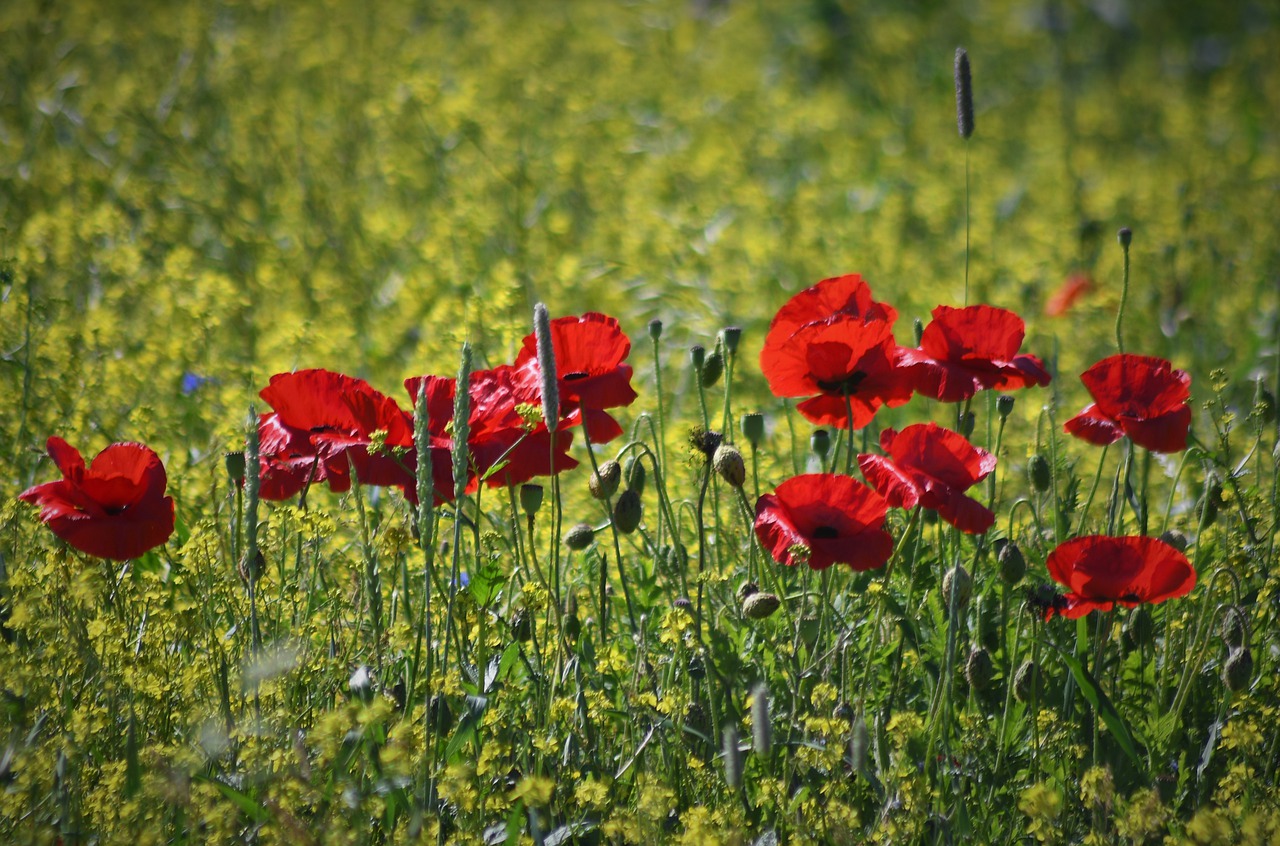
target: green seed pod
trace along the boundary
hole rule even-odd
[[[1015,405],[1015,396],[1008,394],[1003,394],[998,397],[996,402],[997,412],[1002,420],[1007,419]]]
[[[702,371],[706,358],[706,349],[702,345],[694,344],[689,349],[690,361],[695,373],[701,378]]]
[[[705,358],[701,371],[703,387],[709,388],[717,384],[724,370],[724,358],[719,349],[713,349]]]
[[[720,334],[723,345],[726,351],[731,355],[735,355],[740,342],[742,331],[741,327],[735,326],[730,326],[723,329]]]
[[[594,540],[594,529],[590,524],[584,523],[578,523],[570,528],[564,537],[564,543],[572,550],[582,550],[589,546]]]
[[[1132,240],[1132,230],[1128,227],[1123,227],[1118,230],[1117,236],[1119,244],[1125,249],[1127,250],[1131,244]]]
[[[773,615],[781,605],[781,601],[778,596],[772,593],[758,590],[742,600],[742,611],[745,616],[751,619],[765,619]]]
[[[626,489],[618,498],[614,505],[612,516],[613,524],[617,531],[623,534],[629,534],[635,531],[639,526],[642,518],[643,508],[641,499],[638,493],[632,489]]]
[[[639,494],[643,493],[646,481],[646,468],[641,458],[634,456],[629,456],[623,466],[623,477],[628,488],[634,490]]]
[[[1189,544],[1187,536],[1180,531],[1171,529],[1166,531],[1159,536],[1159,540],[1175,548],[1180,552],[1185,552]]]
[[[589,477],[588,485],[592,497],[598,500],[607,500],[616,492],[622,477],[622,468],[616,460],[609,460],[599,465],[598,470]]]
[[[1021,581],[1025,574],[1027,567],[1025,559],[1018,546],[1011,541],[1006,541],[1001,545],[997,557],[1001,578],[1006,584],[1013,585]]]
[[[994,666],[989,652],[983,648],[975,648],[970,653],[964,669],[964,674],[971,688],[976,692],[984,691],[990,686],[994,673]]]
[[[1248,647],[1239,647],[1231,650],[1223,669],[1223,681],[1227,688],[1234,692],[1246,691],[1251,684],[1253,671],[1253,661],[1251,653]]]
[[[958,565],[945,572],[942,584],[942,592],[944,607],[949,608],[953,605],[958,613],[966,607],[971,597],[972,591],[972,578],[962,565]],[[955,591],[954,604],[952,599],[953,589]]]
[[[1043,493],[1050,489],[1052,482],[1052,473],[1051,468],[1046,458],[1039,454],[1035,454],[1030,459],[1027,466],[1029,479],[1034,489],[1038,492]]]
[[[971,411],[965,411],[961,417],[959,423],[959,433],[966,439],[970,438],[974,430],[976,423],[976,415]]]
[[[246,462],[244,452],[225,452],[224,459],[226,471],[229,479],[233,485],[238,485],[243,483],[245,479],[246,469]]]
[[[1027,659],[1018,669],[1014,677],[1014,695],[1018,702],[1026,704],[1043,689],[1043,681],[1038,667],[1035,662]]]
[[[1207,484],[1201,503],[1204,527],[1211,526],[1216,520],[1223,503],[1223,488],[1220,482],[1215,479]]]
[[[663,322],[659,319],[653,319],[648,324],[648,333],[651,339],[656,341],[661,337],[663,329]]]
[[[541,485],[532,483],[526,483],[521,486],[519,495],[522,509],[526,515],[532,517],[539,511],[543,500],[544,490]]]
[[[825,429],[815,429],[811,436],[810,445],[812,450],[820,459],[825,460],[830,450],[830,433]]]
[[[913,322],[914,343],[918,347],[920,346],[924,329],[923,321],[919,318],[915,318]]]
[[[764,418],[762,414],[758,413],[747,413],[742,416],[741,421],[741,430],[744,436],[753,449],[758,447],[764,436]]]
[[[722,443],[717,449],[713,458],[713,468],[726,483],[735,488],[741,488],[745,481],[746,473],[744,460],[739,450],[731,444]]]
[[[1142,605],[1133,609],[1129,614],[1126,620],[1122,631],[1125,642],[1131,649],[1150,646],[1154,641],[1154,621],[1148,606]]]

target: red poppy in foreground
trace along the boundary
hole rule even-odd
[[[136,443],[113,443],[97,455],[88,467],[77,450],[58,437],[49,437],[46,450],[63,475],[63,479],[34,486],[23,492],[18,498],[41,507],[41,519],[53,533],[77,549],[90,555],[117,560],[135,559],[167,541],[176,527],[173,499],[165,495],[167,476],[160,458],[147,446]]]
[[[549,321],[556,364],[561,418],[558,428],[582,424],[591,443],[604,443],[622,435],[622,427],[604,410],[629,405],[638,397],[630,383],[633,368],[623,363],[629,354],[631,343],[615,318],[589,311],[580,317],[568,316]],[[536,404],[541,400],[541,372],[538,366],[536,336],[532,333],[525,337],[514,364],[519,377],[520,400]]]
[[[808,420],[818,425],[857,429],[867,425],[881,405],[897,406],[907,402],[914,393],[907,373],[895,366],[900,351],[894,340],[889,323],[883,320],[864,321],[857,317],[839,315],[828,321],[809,323],[785,337],[770,333],[761,354],[761,368],[774,395],[784,397],[814,397],[796,406]]]
[[[1080,376],[1095,402],[1064,424],[1065,431],[1092,444],[1106,446],[1126,435],[1135,443],[1155,452],[1167,453],[1178,452],[1186,448],[1191,412],[1188,404],[1190,397],[1190,376],[1183,371],[1173,369],[1170,362],[1160,358],[1119,353],[1099,361]]]
[[[888,507],[880,496],[851,477],[834,474],[807,474],[788,479],[778,486],[774,494],[761,495],[756,508],[755,531],[761,543],[779,563],[793,566],[804,563],[814,569],[825,569],[835,563],[844,563],[856,570],[877,569],[885,564],[893,550],[893,538],[882,528]]]
[[[941,518],[968,534],[983,534],[995,521],[994,513],[963,492],[989,475],[998,461],[991,453],[973,446],[960,434],[929,423],[909,426],[899,432],[887,428],[881,435],[881,447],[889,454],[889,458],[868,454],[859,455],[858,462],[865,478],[892,507],[913,508],[918,505],[936,510]]]
[[[971,398],[981,389],[1009,390],[1049,384],[1051,377],[1036,356],[1018,353],[1025,335],[1025,325],[1022,319],[1011,311],[987,305],[976,305],[963,308],[939,306],[932,311],[933,319],[922,333],[920,348],[903,350],[902,366],[909,368],[915,380],[915,391],[945,402],[956,402]]]
[[[1056,611],[1069,619],[1079,618],[1094,610],[1110,611],[1116,603],[1131,608],[1143,603],[1156,603],[1186,595],[1196,585],[1196,573],[1185,555],[1172,546],[1156,538],[1141,536],[1112,537],[1108,536],[1088,536],[1074,539],[1059,545],[1049,556],[1046,565],[1052,578],[1069,589],[1064,607]]]

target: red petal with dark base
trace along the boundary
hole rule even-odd
[[[763,495],[757,502],[755,530],[761,543],[779,563],[794,565],[804,562],[814,569],[824,569],[835,563],[845,563],[857,571],[882,567],[892,553],[893,539],[883,528],[887,505],[882,498],[850,477],[833,474],[809,474],[791,478],[779,485],[774,495]]]
[[[1096,445],[1110,444],[1124,434],[1136,444],[1152,451],[1166,453],[1179,452],[1186,448],[1191,416],[1188,404],[1190,397],[1190,377],[1183,371],[1174,369],[1166,359],[1129,354],[1118,354],[1099,361],[1080,376],[1095,402],[1064,425],[1065,431]]]
[[[1117,603],[1131,608],[1143,603],[1155,603],[1186,595],[1196,585],[1196,574],[1184,553],[1158,539],[1140,536],[1114,537],[1100,535],[1077,538],[1059,545],[1049,556],[1046,565],[1052,579],[1068,588],[1067,607],[1060,613],[1071,619],[1081,617],[1093,610],[1110,610]]]

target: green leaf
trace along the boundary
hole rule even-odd
[[[198,773],[192,777],[198,781],[202,781],[212,785],[229,800],[252,822],[259,825],[266,823],[270,818],[269,811],[249,796],[215,778]]]
[[[1047,644],[1054,649],[1070,670],[1077,686],[1096,714],[1100,717],[1135,768],[1141,769],[1142,765],[1139,759],[1133,736],[1125,722],[1091,674],[1078,659],[1051,643]]]

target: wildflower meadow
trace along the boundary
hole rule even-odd
[[[0,842],[20,844],[1022,844],[1280,844],[1280,74],[1273,58],[1280,16],[1268,3],[977,1],[968,3],[700,0],[538,3],[19,2],[0,8]]]

